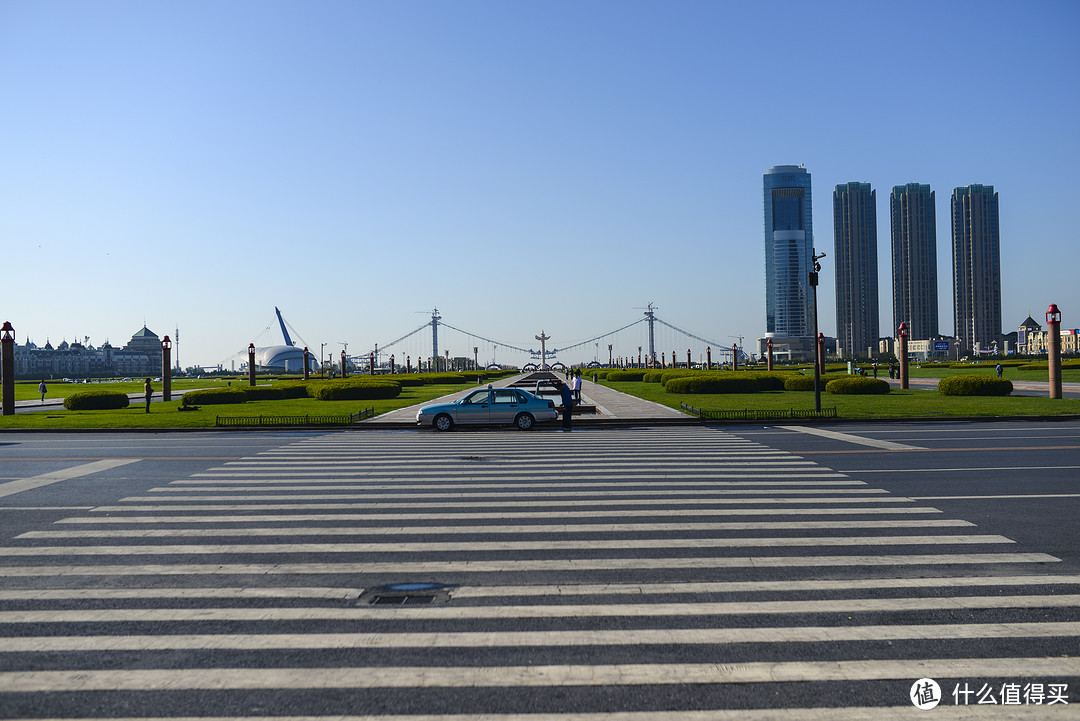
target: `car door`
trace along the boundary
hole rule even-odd
[[[492,392],[494,396],[490,408],[490,421],[493,423],[513,423],[515,417],[521,404],[517,392],[513,389],[494,389]]]
[[[456,422],[460,424],[475,424],[488,423],[490,419],[490,389],[473,391],[458,402],[456,410]]]

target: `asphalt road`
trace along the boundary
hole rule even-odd
[[[980,717],[978,701],[997,700],[996,718],[1056,718],[1080,708],[1080,554],[1076,534],[1080,503],[1080,422],[694,427],[553,431],[263,433],[3,434],[0,450],[0,719],[323,716],[419,721],[587,719],[591,721],[896,718],[916,712],[907,695],[918,678],[935,678],[951,718]]]

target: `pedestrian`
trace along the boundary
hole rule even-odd
[[[579,368],[575,374],[572,382],[572,386],[575,404],[581,404],[582,373]]]
[[[151,382],[151,378],[147,377],[144,384],[145,398],[145,404],[146,402],[145,410],[146,414],[150,412],[150,405],[153,394],[153,390]]]
[[[996,365],[996,374],[999,379],[1003,376],[1003,367],[1000,363]]]
[[[38,389],[41,395],[41,402],[44,403],[45,397],[47,392],[47,388],[44,378],[39,385]]]
[[[570,387],[560,381],[556,380],[561,398],[563,410],[563,417],[562,432],[571,432],[572,428],[572,422],[571,420],[574,401]]]
[[[876,363],[874,363],[873,366],[873,377],[876,378],[878,377],[878,367]]]

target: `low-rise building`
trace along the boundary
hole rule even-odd
[[[44,347],[39,347],[28,339],[25,345],[15,345],[15,373],[18,378],[79,378],[143,376],[158,376],[161,372],[162,351],[160,338],[145,326],[134,334],[129,342],[121,348],[115,348],[107,342],[100,347],[76,342],[70,344],[65,341],[54,347],[47,341]]]

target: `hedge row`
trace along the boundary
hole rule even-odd
[[[395,398],[401,393],[401,387],[396,381],[376,379],[368,380],[354,380],[347,378],[342,381],[323,383],[313,388],[312,396],[318,400],[334,401],[341,400],[373,400]]]
[[[1010,395],[1013,389],[1012,382],[1007,379],[981,375],[968,374],[970,375],[959,375],[941,379],[938,385],[939,392],[945,395],[960,396],[1005,396]]]
[[[729,376],[720,376],[706,373],[695,376],[684,376],[670,379],[664,386],[669,393],[681,394],[702,393],[755,393],[761,390],[759,379],[746,375],[733,373]]]
[[[826,392],[832,394],[848,394],[853,395],[876,394],[888,394],[891,389],[890,384],[884,380],[858,376],[850,376],[831,380],[825,386]]]
[[[791,391],[814,391],[814,378],[812,374],[808,375],[803,375],[789,375],[784,378],[784,390]],[[820,376],[819,383],[819,388],[824,388],[830,381],[840,379],[852,377],[845,373],[825,373]]]
[[[243,403],[250,400],[279,400],[311,397],[321,400],[371,400],[397,397],[401,391],[401,384],[384,376],[356,376],[335,380],[321,380],[305,382],[287,382],[272,386],[240,386],[190,391],[182,396],[183,405],[206,405]]]
[[[127,394],[119,391],[96,390],[73,393],[65,398],[63,404],[67,410],[99,410],[120,409],[128,407],[129,399]]]

